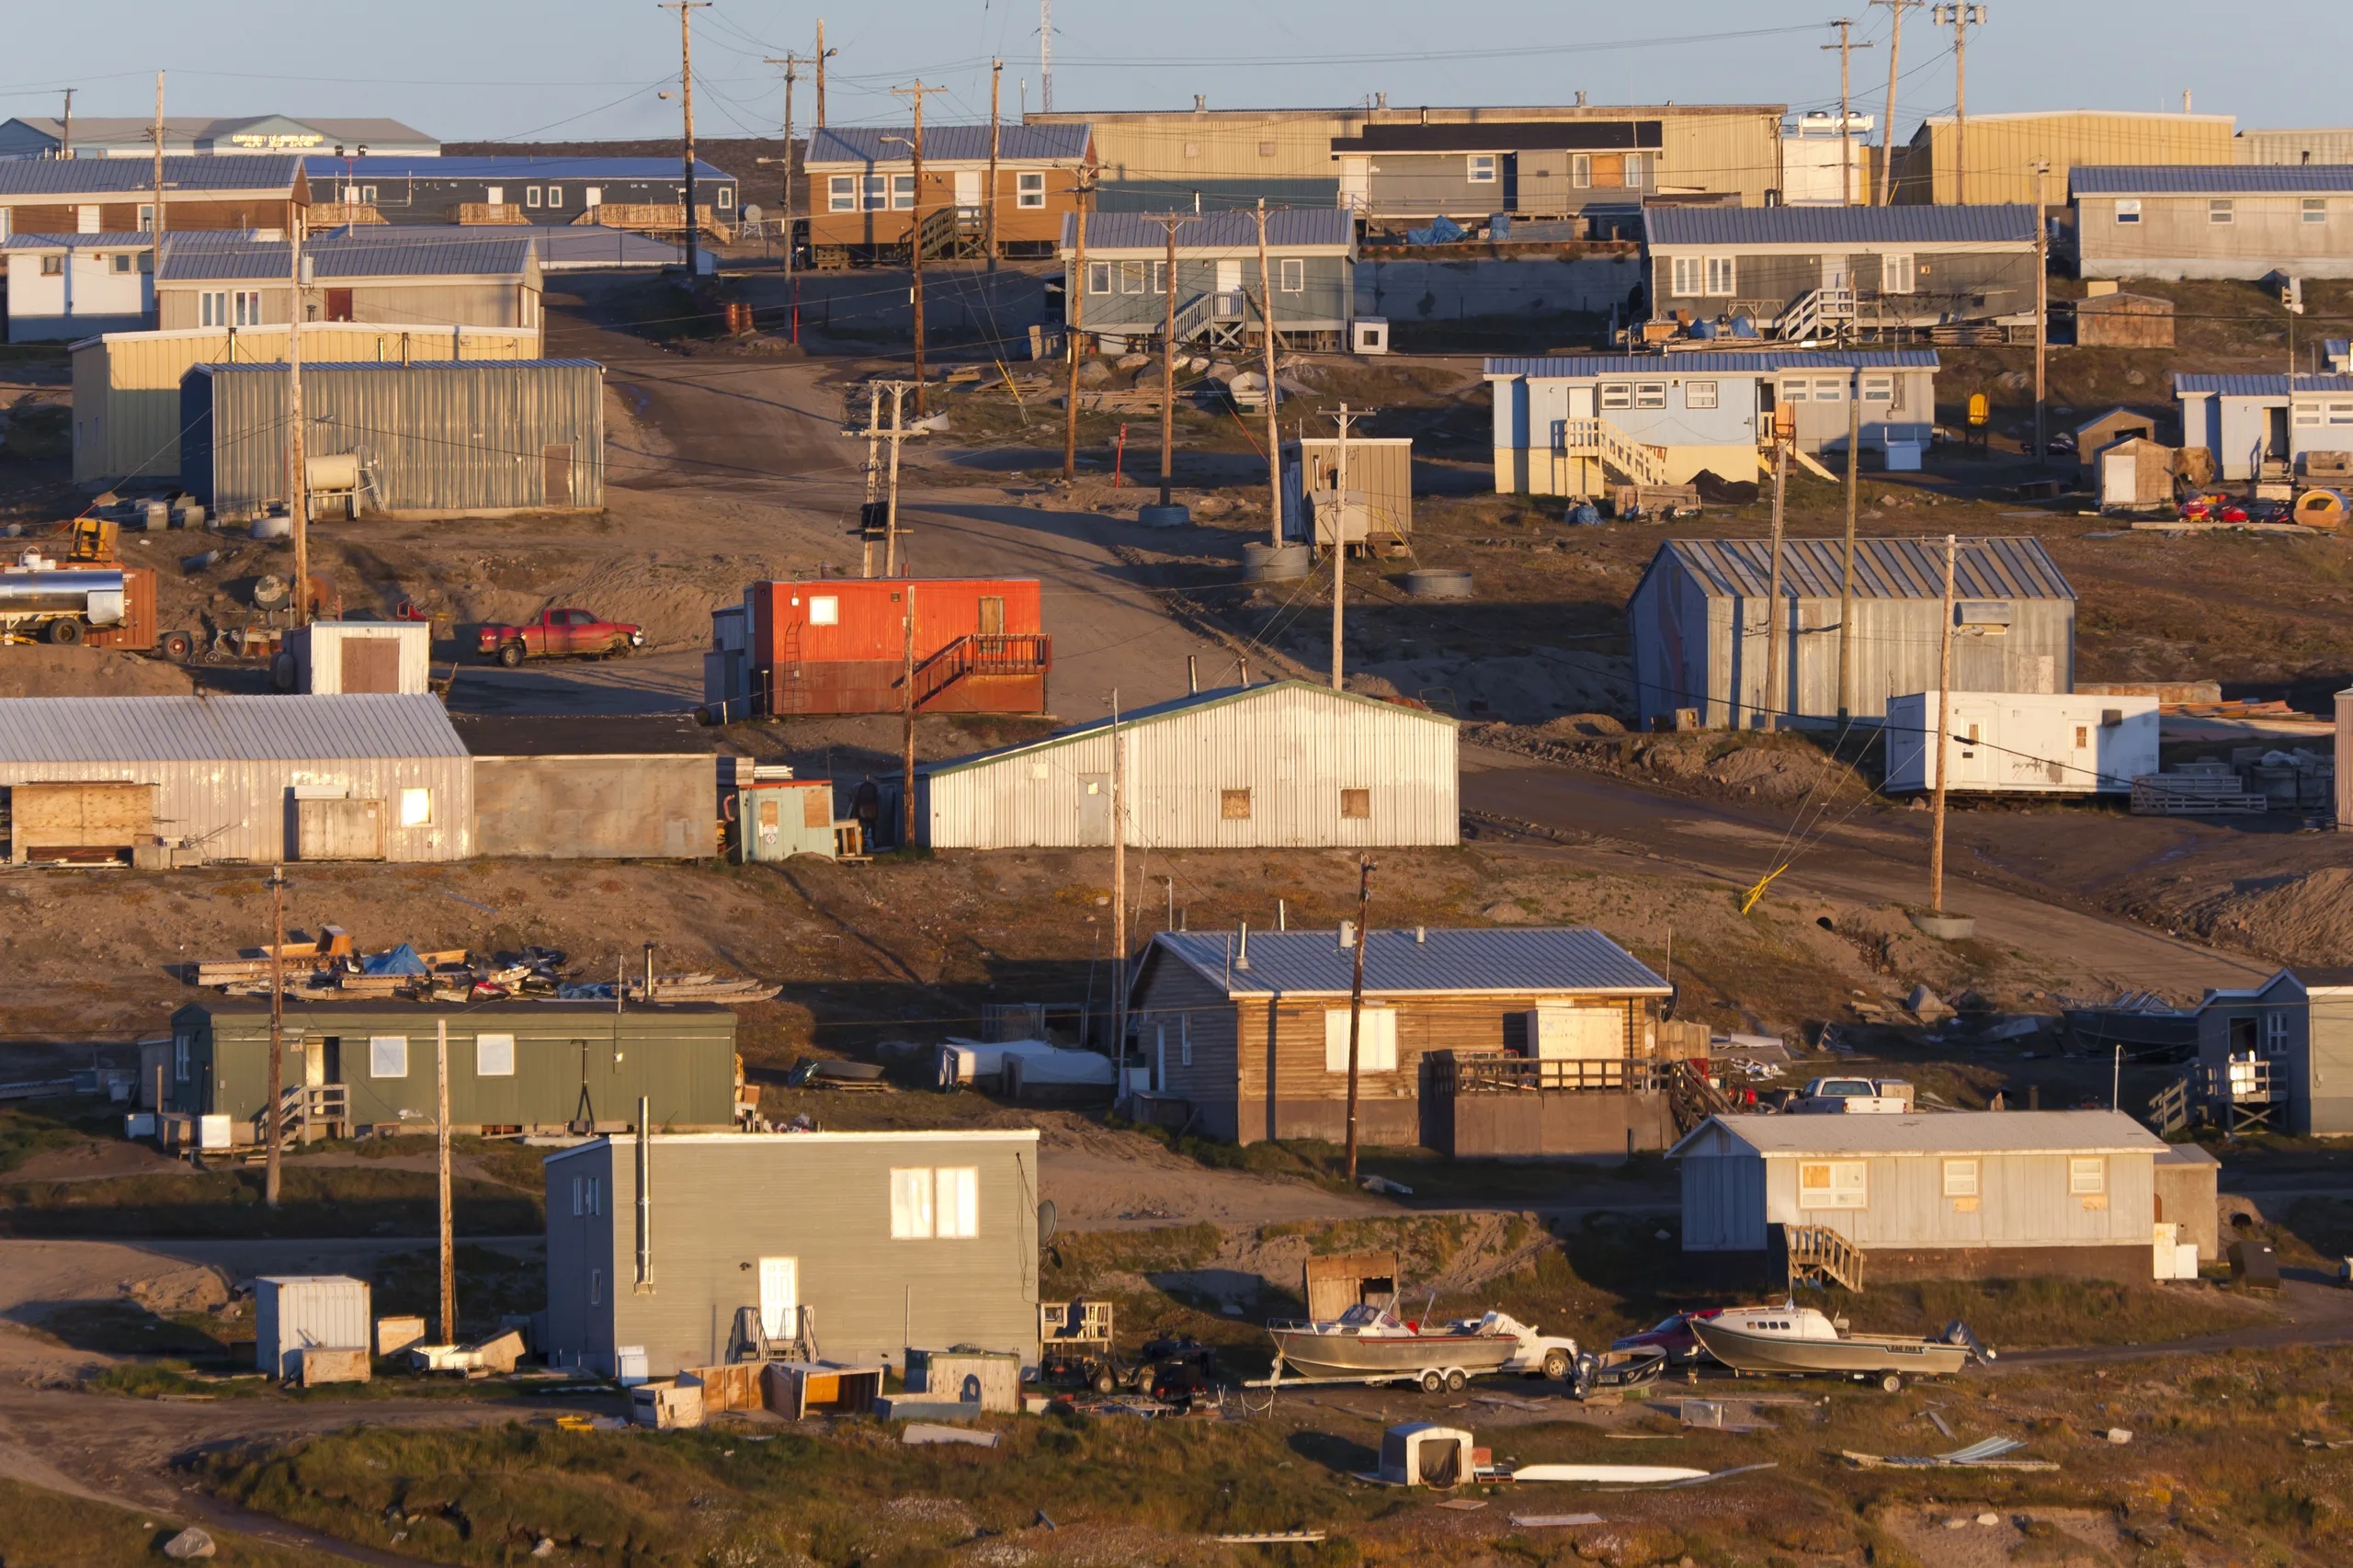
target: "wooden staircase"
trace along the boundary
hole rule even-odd
[[[280,1148],[315,1142],[322,1138],[350,1136],[349,1088],[344,1084],[286,1085],[280,1098]],[[268,1142],[268,1116],[267,1108],[254,1115],[252,1137],[253,1158],[266,1153]]]
[[[2192,1076],[2185,1075],[2169,1084],[2148,1102],[2147,1124],[2161,1137],[2188,1129],[2195,1102]]]
[[[1669,1061],[1661,1064],[1659,1075],[1667,1095],[1679,1136],[1688,1133],[1712,1116],[1731,1114],[1733,1108],[1728,1098],[1687,1061]]]
[[[1864,1290],[1864,1260],[1862,1252],[1839,1233],[1828,1227],[1809,1225],[1784,1225],[1789,1285],[1792,1290],[1803,1284],[1825,1288],[1833,1282],[1859,1294]]]
[[[916,230],[923,260],[983,258],[986,248],[985,225],[979,211],[968,212],[950,205],[925,213]]]
[[[1624,481],[1644,488],[1660,488],[1669,483],[1665,457],[1659,449],[1635,441],[1610,421],[1597,417],[1574,417],[1560,421],[1560,448],[1564,456],[1598,459],[1607,469],[1615,471]]]
[[[1774,335],[1786,340],[1799,340],[1842,333],[1853,324],[1857,314],[1855,290],[1848,289],[1818,288],[1797,299],[1773,324]]]
[[[1033,676],[1050,671],[1052,642],[1048,634],[974,634],[959,638],[936,653],[915,670],[915,708],[922,710],[957,682],[970,676]]]

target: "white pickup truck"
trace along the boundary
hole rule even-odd
[[[1915,1109],[1914,1085],[1899,1080],[1874,1080],[1859,1077],[1820,1077],[1807,1084],[1801,1097],[1790,1105],[1789,1111],[1799,1114],[1906,1114]]]

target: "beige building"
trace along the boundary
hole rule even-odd
[[[1898,205],[2017,203],[2055,205],[2066,199],[2070,172],[2080,165],[2228,165],[2237,161],[2234,116],[2086,110],[1973,115],[1962,125],[1949,116],[1930,117],[1897,154],[1893,202]],[[2048,174],[2038,187],[2037,167],[2047,164]]]
[[[2239,131],[2236,140],[2237,162],[2245,165],[2279,165],[2353,164],[2353,128],[2312,128],[2302,129]]]
[[[535,241],[485,229],[376,227],[324,233],[306,243],[302,255],[308,280],[297,290],[288,244],[233,233],[167,233],[156,278],[157,327],[165,331],[282,325],[292,318],[298,291],[303,322],[364,322],[437,335],[446,346],[452,327],[496,327],[539,332],[541,279]],[[439,357],[433,349],[421,348],[418,357]]]
[[[2085,278],[2260,279],[2277,273],[2306,278],[2353,278],[2353,165],[2082,167],[2071,181],[2075,215],[2078,272]]]

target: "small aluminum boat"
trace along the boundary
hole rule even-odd
[[[1693,1335],[1716,1360],[1738,1372],[1787,1375],[1823,1374],[1877,1379],[1892,1390],[1905,1377],[1951,1376],[1973,1360],[1984,1364],[1994,1358],[1962,1323],[1955,1322],[1938,1338],[1855,1334],[1816,1309],[1791,1304],[1743,1308],[1689,1322]]]
[[[1408,1323],[1383,1307],[1360,1302],[1332,1320],[1278,1322],[1267,1324],[1278,1350],[1277,1378],[1423,1381],[1427,1387],[1433,1374],[1442,1385],[1459,1388],[1467,1379],[1511,1370],[1565,1379],[1574,1366],[1575,1342],[1540,1335],[1500,1312],[1450,1323]]]

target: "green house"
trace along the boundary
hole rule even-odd
[[[325,1123],[341,1132],[424,1131],[436,1122],[438,1030],[447,1023],[449,1121],[456,1131],[632,1131],[644,1099],[650,1126],[672,1131],[731,1129],[740,1077],[733,1012],[710,1004],[615,1006],[612,1003],[503,1001],[452,1006],[386,1001],[330,1005],[289,1001],[284,1008],[282,1078],[290,1119]],[[228,999],[188,1005],[172,1017],[173,1041],[161,1099],[165,1110],[191,1115],[228,1115],[242,1130],[257,1125],[267,1104],[271,1013],[267,1000]]]

